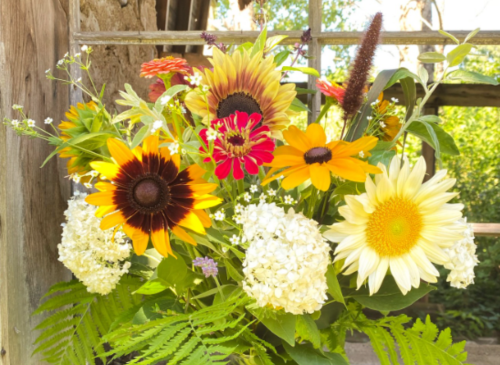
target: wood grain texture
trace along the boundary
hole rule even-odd
[[[500,223],[472,223],[474,234],[475,236],[500,237]]]
[[[119,45],[163,44],[176,45],[201,45],[205,43],[200,37],[200,31],[114,31],[112,32],[80,32],[74,35],[76,40],[82,44],[97,45]],[[397,32],[382,32],[381,44],[392,45],[453,45],[452,41],[435,31]],[[313,32],[312,37],[318,40],[319,45],[357,45],[364,32]],[[254,42],[259,33],[258,31],[213,31],[209,33],[216,35],[219,42],[240,44],[247,42]],[[477,45],[500,45],[500,31],[482,31],[470,42]],[[271,31],[268,36],[279,35],[287,35],[290,36],[281,43],[285,44],[293,44],[299,41],[303,31]],[[449,31],[462,41],[470,31]]]
[[[70,190],[69,182],[61,177],[57,159],[51,160],[43,170],[40,165],[53,148],[43,141],[19,137],[2,125],[0,131],[0,334],[1,349],[0,365],[22,365],[43,364],[38,358],[31,358],[34,340],[38,334],[31,331],[42,318],[31,316],[32,311],[38,306],[41,296],[56,282],[69,279],[71,275],[58,260],[57,245],[60,241],[61,224]],[[38,126],[45,127],[43,120],[50,115],[56,122],[61,119],[68,106],[68,94],[67,87],[45,79],[45,69],[54,68],[55,63],[68,51],[68,31],[66,14],[59,0],[1,0],[0,5],[0,113],[2,117],[18,118],[10,106],[15,103],[23,105],[31,118],[37,121]]]
[[[312,33],[317,33],[321,32],[322,20],[322,0],[309,0],[309,18],[308,20]],[[307,54],[310,58],[308,60],[308,66],[321,72],[321,60],[322,48],[317,38],[313,37],[312,41],[309,42]],[[308,116],[308,123],[313,123],[319,115],[321,108],[321,93],[314,94],[316,95],[307,94],[308,104],[309,108],[311,111]],[[308,75],[308,89],[316,89],[316,76]]]

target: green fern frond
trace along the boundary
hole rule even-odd
[[[137,278],[123,277],[115,291],[106,296],[90,293],[84,285],[76,280],[55,284],[45,296],[46,300],[34,313],[34,315],[49,312],[53,312],[34,329],[42,331],[34,343],[38,345],[32,354],[41,353],[45,362],[57,365],[65,365],[69,364],[80,365],[95,364],[95,357],[100,358],[105,362],[105,352],[101,338],[108,332],[111,325],[119,313],[134,305],[140,300],[138,296],[127,295],[142,285]]]
[[[175,314],[152,320],[141,325],[125,324],[108,334],[105,338],[109,340],[114,348],[105,355],[121,356],[140,350],[140,355],[129,363],[131,364],[144,365],[152,365],[165,360],[170,364],[203,364],[212,365],[228,364],[228,358],[233,352],[235,348],[227,345],[238,337],[243,336],[253,322],[244,323],[245,315],[235,311],[248,301],[247,297],[241,298],[237,296],[227,299],[225,302],[190,313],[182,314]],[[265,347],[261,345],[264,353]]]
[[[418,319],[411,329],[405,329],[403,324],[409,322],[409,318],[405,316],[399,316],[397,317],[387,317],[381,320],[375,321],[367,320],[366,318],[358,323],[358,327],[369,336],[372,346],[382,365],[399,364],[398,355],[394,344],[397,343],[400,355],[405,365],[411,365],[415,364],[422,365],[463,365],[467,358],[467,353],[464,351],[465,341],[456,344],[452,344],[451,330],[447,329],[440,332],[436,325],[432,323],[428,315],[425,324]]]

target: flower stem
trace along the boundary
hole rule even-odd
[[[219,292],[221,296],[222,301],[225,301],[225,297],[222,291],[221,285],[220,284],[216,276],[213,276],[215,282],[217,286]]]

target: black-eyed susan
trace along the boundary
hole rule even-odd
[[[400,119],[394,112],[393,104],[387,100],[383,100],[383,93],[381,93],[379,97],[379,102],[374,109],[379,116],[380,114],[380,122],[381,130],[383,133],[381,137],[382,141],[393,141],[398,134],[402,126]]]
[[[462,216],[463,205],[447,203],[459,194],[447,192],[455,183],[455,179],[444,179],[448,171],[442,169],[424,184],[423,180],[426,172],[426,163],[422,156],[411,170],[407,159],[402,166],[399,158],[394,157],[388,170],[381,164],[382,174],[376,176],[375,183],[368,175],[365,182],[366,192],[358,196],[346,195],[345,200],[347,204],[339,208],[339,213],[345,218],[344,222],[334,224],[324,235],[328,239],[339,244],[335,251],[335,262],[344,259],[345,275],[358,271],[357,284],[358,288],[368,279],[370,294],[377,293],[389,269],[401,291],[404,295],[413,287],[418,289],[421,279],[430,282],[436,282],[439,273],[432,263],[446,265],[451,260],[445,249],[453,246],[455,242],[464,238],[463,233],[466,225],[456,223]]]
[[[98,182],[95,187],[100,191],[85,198],[87,203],[100,206],[95,215],[103,217],[100,228],[104,230],[120,225],[133,242],[134,250],[138,255],[142,255],[146,249],[150,238],[157,251],[165,257],[173,254],[169,238],[169,230],[181,239],[196,246],[196,242],[185,229],[200,234],[205,234],[205,228],[211,225],[210,217],[202,210],[219,204],[223,200],[210,194],[218,186],[201,179],[205,171],[197,165],[192,165],[180,171],[180,154],[171,155],[167,147],[159,148],[159,136],[150,136],[143,142],[143,148],[130,149],[119,139],[109,139],[107,145],[115,163],[101,162],[94,162],[90,165],[112,182]]]
[[[295,187],[310,179],[313,185],[318,189],[324,191],[329,189],[331,182],[331,174],[347,180],[361,182],[365,181],[367,173],[382,173],[379,168],[359,159],[359,156],[366,157],[370,156],[369,151],[377,144],[377,138],[369,136],[361,138],[351,143],[343,140],[327,142],[327,138],[322,126],[316,123],[309,125],[305,133],[292,125],[282,134],[289,145],[278,147],[274,153],[274,160],[265,166],[272,167],[262,184],[265,185],[283,175],[282,187],[287,190]]]
[[[202,75],[201,88],[208,88],[207,93],[201,93],[198,88],[187,94],[185,101],[187,107],[194,113],[202,117],[205,124],[209,124],[212,120],[228,117],[237,111],[244,112],[250,115],[257,113],[263,117],[262,124],[269,127],[272,136],[281,137],[281,132],[289,123],[289,117],[292,113],[289,108],[296,95],[295,84],[281,85],[281,72],[276,67],[273,56],[268,56],[264,59],[261,51],[251,57],[247,51],[236,51],[230,56],[213,47],[213,59],[210,60],[214,70],[206,69]]]

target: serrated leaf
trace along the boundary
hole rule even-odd
[[[348,365],[347,361],[339,354],[335,353],[322,353],[315,349],[309,344],[304,344],[298,345],[298,344],[294,347],[289,346],[287,343],[283,343],[283,346],[292,359],[299,365]]]
[[[316,324],[309,314],[305,314],[303,315],[297,316],[296,323],[296,331],[299,336],[304,340],[310,341],[312,343],[313,347],[317,349],[321,347],[321,340],[320,333]]]

